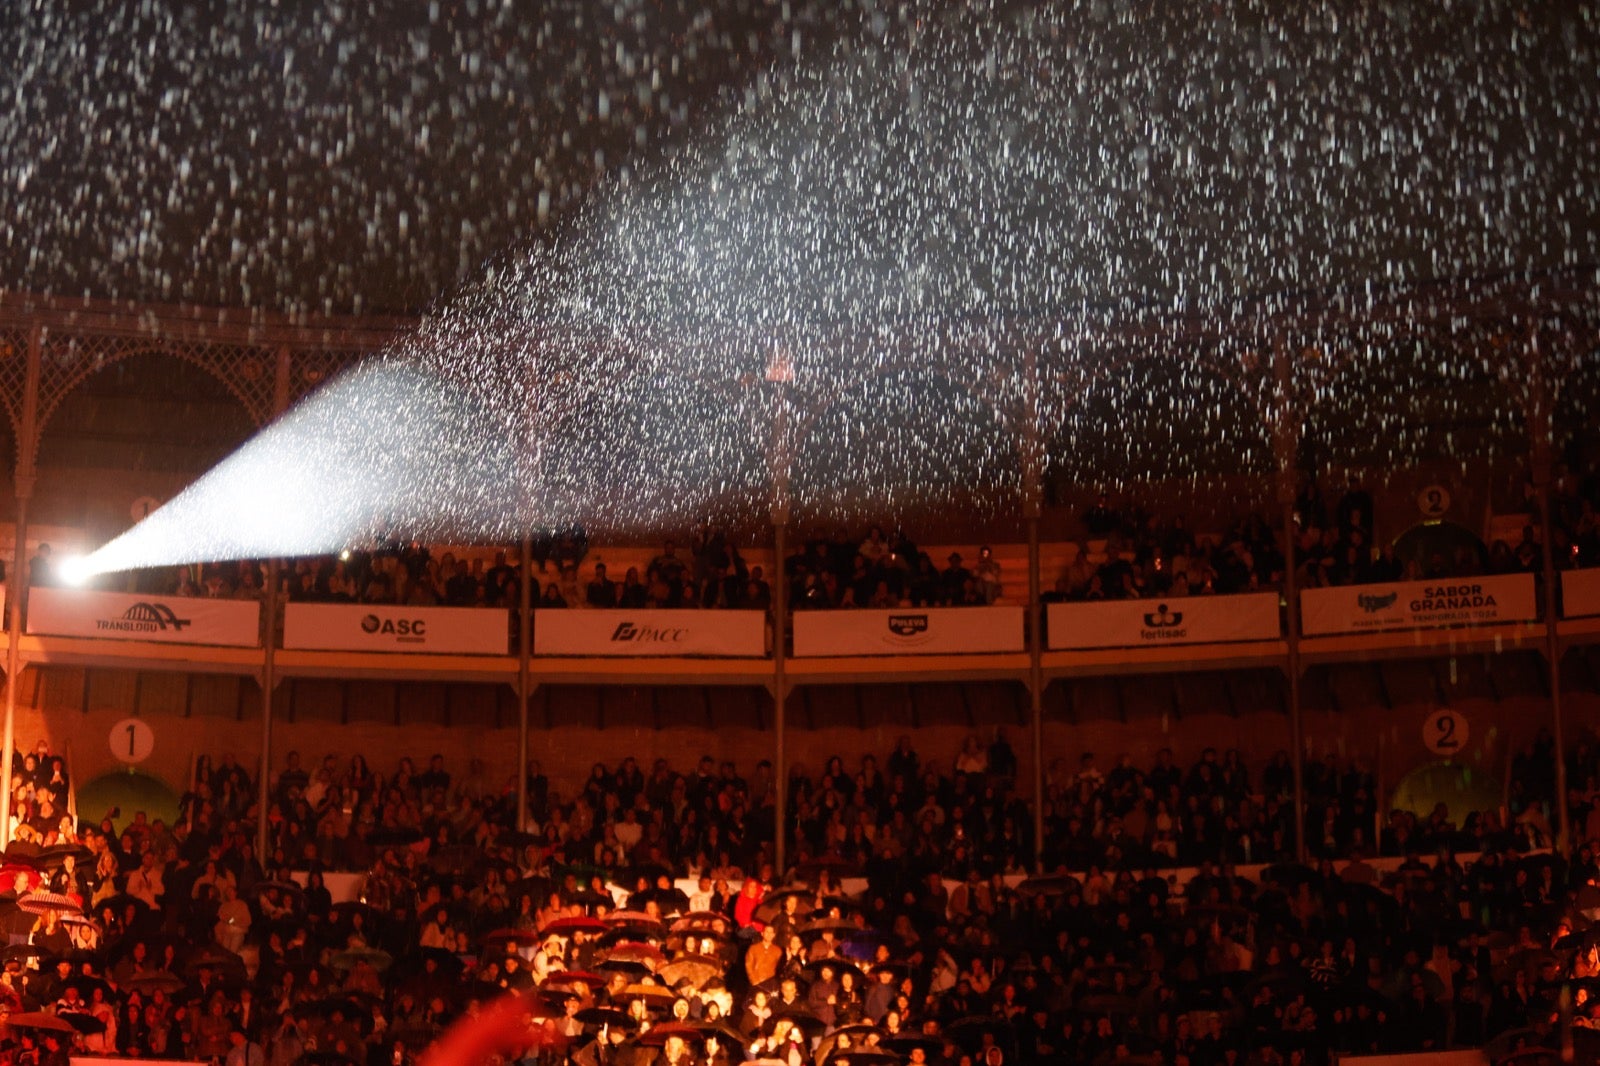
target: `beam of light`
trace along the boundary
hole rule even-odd
[[[82,559],[78,569],[82,580],[96,574],[198,561],[323,554],[395,534],[443,539],[482,539],[516,528],[525,505],[520,478],[485,412],[470,395],[416,365],[379,359],[340,377],[250,441],[138,525]],[[481,433],[462,433],[462,427],[477,427]]]
[[[67,587],[79,587],[86,583],[96,572],[86,556],[72,555],[59,560],[55,568],[57,578]]]
[[[1587,263],[1600,257],[1600,227],[1587,226],[1600,178],[1593,29],[1552,13],[1520,24],[1519,6],[1490,3],[1479,29],[1460,11],[1276,9],[1248,3],[1164,14],[1135,5],[1040,3],[1013,18],[977,4],[927,22],[889,23],[758,82],[740,106],[586,200],[556,241],[504,256],[393,352],[325,389],[89,562],[99,571],[199,559],[332,552],[368,537],[510,540],[533,525],[638,531],[698,518],[760,515],[777,475],[789,479],[796,522],[849,521],[971,499],[999,509],[1015,499],[1025,428],[1051,440],[1058,468],[1106,477],[1213,477],[1269,462],[1270,375],[1218,366],[1160,336],[1173,312],[1239,321],[1241,297],[1344,286],[1348,294],[1435,277]],[[1313,421],[1360,418],[1371,390],[1315,379]],[[1347,341],[1391,359],[1408,345],[1449,356],[1461,338],[1382,335],[1379,326]],[[1477,424],[1509,423],[1525,399],[1510,380],[1500,389],[1473,389]],[[1380,425],[1381,447],[1406,455],[1406,436]],[[1131,324],[1126,340],[1096,348],[1090,337]],[[784,441],[774,441],[777,404],[794,412]],[[1409,404],[1414,373],[1388,391]]]

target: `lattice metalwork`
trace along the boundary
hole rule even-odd
[[[291,405],[315,391],[338,374],[355,365],[373,353],[359,350],[314,350],[304,349],[293,352],[292,358],[288,400]]]
[[[95,373],[134,356],[153,354],[178,358],[212,375],[236,397],[257,427],[265,425],[273,411],[275,354],[269,350],[251,346],[172,341],[87,333],[60,333],[47,336],[42,351],[37,420],[34,429],[34,445],[65,397]]]
[[[19,329],[0,329],[0,400],[10,421],[14,436],[20,442],[22,435],[22,415],[25,398],[27,367],[28,331]]]

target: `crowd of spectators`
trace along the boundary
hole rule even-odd
[[[1120,505],[1104,494],[1078,517],[1086,535],[1044,596],[1047,602],[1167,597],[1269,590],[1282,587],[1286,562],[1281,529],[1258,512],[1243,516],[1218,533],[1196,533],[1181,516],[1158,517],[1134,502]],[[588,561],[589,543],[583,530],[566,530],[536,539],[532,558],[539,575],[532,602],[539,608],[768,608],[772,601],[771,577],[761,566],[748,564],[728,531],[706,524],[682,545],[669,540],[649,561],[615,572],[602,560]],[[792,609],[885,608],[992,604],[1006,597],[1001,564],[989,546],[979,546],[970,560],[957,551],[940,561],[920,549],[903,528],[870,527],[863,536],[844,530],[808,539],[782,563]],[[1352,477],[1331,503],[1315,477],[1307,477],[1295,504],[1297,534],[1293,554],[1299,588],[1540,571],[1544,548],[1535,523],[1526,524],[1514,542],[1496,539],[1487,546],[1468,538],[1401,551],[1374,535],[1374,499],[1360,481]],[[521,571],[506,552],[455,555],[411,543],[294,561],[284,576],[284,592],[291,601],[514,608],[519,602]],[[1600,566],[1600,474],[1578,475],[1562,467],[1552,487],[1555,564],[1560,568]],[[257,560],[152,571],[150,593],[259,600],[266,570]],[[36,584],[51,584],[52,562],[46,547],[33,562]]]
[[[761,1057],[785,1063],[1320,1063],[1336,1052],[1424,1050],[1491,1043],[1555,1046],[1562,995],[1576,994],[1574,1025],[1600,1024],[1590,979],[1600,975],[1597,847],[1583,843],[1569,858],[1545,852],[1539,810],[1552,775],[1547,737],[1521,754],[1519,770],[1535,788],[1513,798],[1513,826],[1390,817],[1380,843],[1405,859],[1380,871],[1365,835],[1374,782],[1360,768],[1330,757],[1306,768],[1312,868],[1294,864],[1289,761],[1281,754],[1250,774],[1236,752],[1204,751],[1185,767],[1166,750],[1144,769],[1123,755],[1104,771],[1091,753],[1049,767],[1042,874],[1033,874],[1033,814],[1017,793],[1017,757],[1002,734],[968,740],[947,765],[922,759],[908,736],[884,757],[835,758],[789,779],[793,866],[781,876],[771,868],[775,780],[764,762],[748,777],[707,757],[683,774],[662,760],[596,765],[569,798],[532,764],[527,822],[517,826],[514,783],[489,780],[477,763],[457,778],[438,756],[382,774],[359,756],[329,756],[309,768],[291,753],[270,784],[268,855],[255,854],[256,781],[235,758],[201,759],[175,823],[109,816],[80,829],[47,813],[67,777],[47,748],[26,754],[13,769],[23,827],[5,858],[10,897],[0,911],[13,940],[0,981],[10,1062],[62,1066],[67,1051],[267,1066],[406,1063],[450,1021],[509,989],[530,992],[537,1062],[730,1064]],[[335,902],[326,875],[341,867],[365,872],[359,898]],[[1580,746],[1569,771],[1593,779],[1597,755]],[[1249,864],[1273,864],[1251,879],[1238,872]]]

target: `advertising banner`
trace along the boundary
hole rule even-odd
[[[532,652],[537,656],[599,656],[632,657],[685,656],[762,657],[766,655],[766,617],[764,611],[643,609],[639,610],[567,609],[535,611]]]
[[[1274,640],[1280,636],[1279,595],[1273,592],[1230,595],[1208,595],[1168,599],[1124,600],[1049,604],[1046,612],[1050,649],[1087,649]]]
[[[289,649],[382,652],[392,653],[506,655],[509,651],[509,612],[503,609],[419,607],[367,604],[326,604],[290,603],[285,610],[284,648]]]
[[[189,597],[135,595],[84,590],[37,587],[28,591],[26,625],[28,634],[39,635],[255,648],[260,645],[260,606],[257,602]]]
[[[795,657],[1024,652],[1024,608],[1016,606],[797,611],[793,618],[793,648]]]
[[[1302,633],[1307,636],[1533,621],[1537,617],[1534,580],[1531,574],[1510,574],[1387,584],[1376,584],[1306,589],[1301,593]]]
[[[1563,617],[1572,618],[1600,615],[1600,569],[1585,569],[1561,573]]]

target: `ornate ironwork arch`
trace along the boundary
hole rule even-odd
[[[42,440],[45,429],[65,398],[96,373],[140,355],[159,355],[177,359],[214,377],[241,405],[257,429],[265,425],[273,413],[275,352],[251,346],[99,335],[56,335],[47,336],[41,354],[40,381],[34,447]]]

